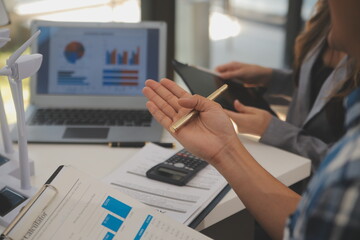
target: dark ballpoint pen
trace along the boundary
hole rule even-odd
[[[108,143],[109,147],[118,147],[139,148],[145,146],[145,144],[148,142],[110,142]],[[156,142],[150,142],[162,147],[167,148],[174,148],[174,143]]]

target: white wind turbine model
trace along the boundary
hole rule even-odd
[[[10,33],[9,29],[3,28],[5,29],[0,29],[0,48],[4,46],[5,44],[11,40],[10,37]]]
[[[12,143],[10,139],[10,133],[8,124],[5,111],[4,104],[1,92],[0,90],[0,124],[4,149],[4,150],[6,154],[10,154],[14,153],[14,149]],[[10,37],[10,33],[9,29],[0,29],[0,48],[4,46],[7,42],[11,40]]]
[[[21,55],[31,44],[38,36],[41,33],[38,31],[29,39],[17,50],[10,56],[6,63],[8,65],[0,69],[0,75],[7,76],[8,78],[17,115],[18,138],[19,152],[19,157],[21,180],[21,189],[27,190],[31,188],[30,179],[30,170],[28,157],[27,140],[27,135],[25,125],[25,115],[23,95],[22,80],[31,76],[36,73],[39,69],[41,65],[42,61],[42,54]]]
[[[40,54],[22,55],[23,53],[39,35],[41,31],[38,31],[30,38],[17,50],[12,54],[6,62],[6,66],[0,69],[0,76],[7,76],[11,90],[16,112],[18,135],[18,147],[19,157],[18,155],[20,174],[20,182],[11,175],[0,172],[0,217],[0,224],[6,226],[11,222],[29,198],[35,193],[36,189],[31,187],[30,178],[30,167],[28,155],[27,140],[27,134],[25,126],[25,113],[23,95],[22,80],[29,77],[37,72],[41,65],[42,61],[42,55]],[[3,101],[0,93],[0,122],[2,133],[4,146],[6,155],[11,157],[7,161],[14,163],[14,159],[16,159],[9,132]],[[6,37],[2,37],[0,40],[0,46],[4,42]]]

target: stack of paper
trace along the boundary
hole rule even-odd
[[[57,170],[42,189],[25,207],[14,221],[4,232],[0,237],[0,239],[9,239],[18,240],[22,239],[37,240],[45,240],[80,239],[127,240],[131,239],[138,240],[208,240],[209,238],[182,224],[133,199],[103,183],[69,166],[63,166]]]
[[[228,184],[222,176],[216,169],[209,165],[198,173],[186,186],[178,186],[149,179],[146,176],[146,171],[155,165],[165,160],[177,152],[177,150],[171,150],[163,148],[153,144],[147,144],[144,148],[139,151],[134,156],[104,179],[105,182],[110,184],[117,189],[138,200],[145,204],[155,208],[180,222],[188,225],[193,221],[224,188]]]

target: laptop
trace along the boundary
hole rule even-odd
[[[29,142],[58,142],[81,143],[96,143],[120,141],[159,141],[162,134],[162,128],[147,110],[145,105],[147,101],[142,92],[146,79],[158,79],[165,77],[166,61],[166,22],[114,23],[89,23],[36,21],[32,23],[32,33],[41,29],[41,34],[32,48],[32,52],[43,54],[43,62],[39,71],[31,80],[30,105],[26,112],[26,123]],[[12,133],[13,140],[17,140],[17,133],[16,128]]]

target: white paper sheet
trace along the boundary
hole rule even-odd
[[[26,214],[18,223],[8,236],[15,240],[25,239],[50,240],[67,239],[72,240],[89,239],[118,240],[149,240],[153,239],[164,240],[207,240],[209,238],[192,229],[185,226],[156,211],[97,180],[93,179],[73,168],[65,166],[50,184],[57,189],[57,193],[51,189],[46,190],[39,198]]]
[[[226,185],[226,181],[216,169],[209,165],[202,170],[185,186],[177,186],[146,178],[146,171],[155,165],[165,160],[177,152],[179,150],[171,150],[163,148],[153,144],[148,144],[126,162],[108,176],[104,178],[105,182],[128,195],[137,199],[143,203],[153,207],[161,212],[166,214],[180,222],[188,225],[217,195]]]

